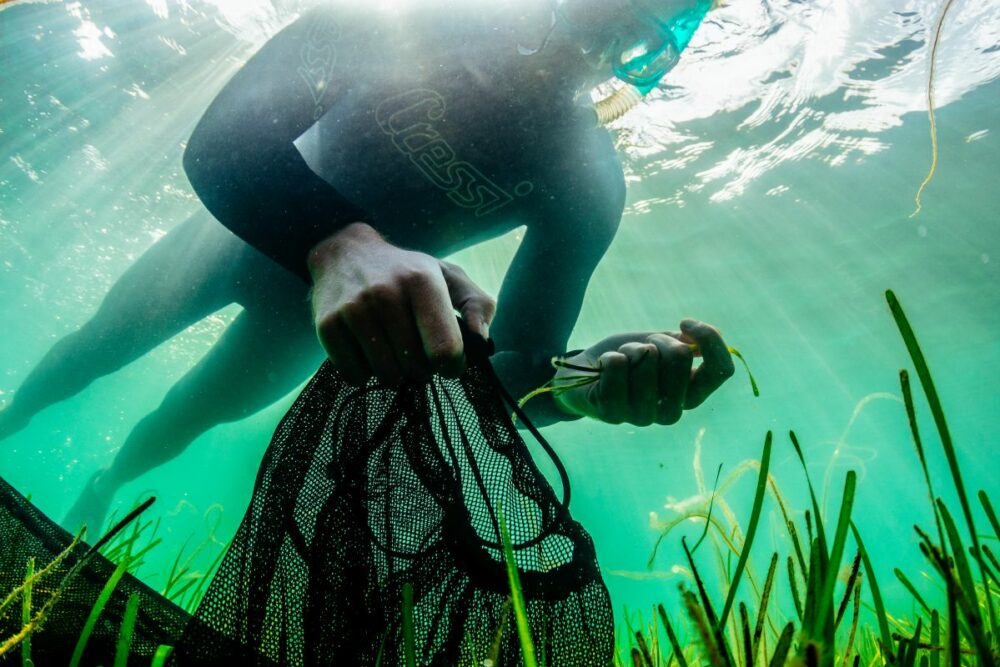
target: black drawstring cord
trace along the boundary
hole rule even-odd
[[[570,484],[567,472],[561,460],[552,447],[501,382],[489,358],[495,351],[493,339],[484,339],[480,334],[472,332],[460,317],[459,324],[462,333],[465,356],[469,363],[479,365],[513,412],[541,446],[554,465],[559,475],[563,491],[562,501],[558,503],[559,507],[557,515],[547,528],[543,529],[537,537],[522,543],[512,545],[512,549],[519,550],[538,544],[554,530],[555,526],[567,517],[571,495]],[[487,543],[491,546],[500,546]]]
[[[559,457],[551,446],[516,401],[505,388],[497,375],[491,363],[487,362],[485,366],[489,368],[489,374],[504,400],[541,446],[556,468],[559,475],[563,489],[563,499],[560,504],[562,513],[568,512],[571,494],[568,474]]]

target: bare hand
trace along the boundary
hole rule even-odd
[[[588,416],[613,424],[626,422],[639,426],[677,423],[685,409],[692,409],[699,405],[734,373],[733,360],[723,339],[715,327],[693,320],[683,320],[680,332],[621,334],[607,338],[568,360],[575,365],[600,369],[598,381],[571,389],[557,395],[556,400],[562,409],[573,414]],[[579,370],[558,369],[555,381],[581,375]],[[694,358],[700,354],[703,361],[697,368],[693,367]]]
[[[495,313],[495,301],[471,281],[461,268],[425,254],[393,247],[366,224],[356,223],[337,233],[315,247],[310,254],[309,267],[313,279],[312,304],[317,334],[334,365],[354,384],[362,384],[374,375],[382,384],[395,385],[406,379],[424,379],[435,373],[455,377],[464,370],[462,338],[455,315],[457,310],[472,330],[488,338],[488,326]]]

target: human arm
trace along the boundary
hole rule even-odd
[[[355,384],[374,376],[387,385],[440,373],[456,377],[463,368],[461,338],[453,313],[459,311],[472,330],[485,334],[495,310],[493,301],[457,267],[419,252],[397,248],[386,241],[373,229],[361,223],[351,225],[314,248],[309,261],[314,280],[313,303],[317,332],[335,365]],[[594,383],[562,393],[545,393],[526,406],[536,426],[587,416],[611,423],[673,424],[683,411],[697,406],[733,373],[732,361],[718,331],[700,322],[684,321],[680,333],[647,332],[609,336],[571,358],[576,366],[601,369]],[[529,229],[506,277],[500,299],[499,314],[491,333],[498,349],[492,362],[506,388],[518,397],[554,378],[549,359],[562,353],[577,316],[592,271],[614,232],[578,223],[575,236],[541,228]],[[705,362],[693,370],[694,346]]]
[[[336,100],[338,81],[349,83],[344,62],[364,39],[363,29],[348,29],[341,7],[312,10],[269,41],[219,93],[192,135],[183,161],[190,181],[210,211],[233,232],[312,284],[312,301],[317,335],[336,367],[357,385],[374,375],[389,384],[434,372],[456,375],[462,368],[461,339],[452,309],[456,304],[468,319],[478,310],[492,315],[492,300],[470,282],[458,268],[425,255],[392,246],[368,223],[367,216],[312,171],[293,144]]]
[[[552,377],[550,357],[563,352],[581,306],[590,276],[614,235],[620,210],[609,210],[607,215],[595,215],[597,209],[580,204],[580,216],[571,208],[564,209],[565,217],[529,226],[501,287],[499,313],[494,321],[494,302],[457,267],[422,253],[393,246],[368,225],[354,223],[315,247],[308,259],[314,285],[312,300],[318,336],[337,367],[355,384],[374,376],[387,385],[408,378],[423,378],[433,372],[456,376],[463,367],[461,337],[453,314],[458,311],[473,331],[490,334],[497,347],[492,362],[509,392],[519,397]],[[529,412],[539,425],[576,417],[558,409],[547,397],[530,403]]]
[[[523,239],[507,272],[499,295],[497,313],[491,332],[497,351],[492,359],[498,374],[513,396],[522,397],[551,380],[554,370],[550,362],[552,357],[564,354],[582,307],[591,277],[617,233],[625,201],[624,176],[608,139],[599,135],[567,138],[563,145],[575,148],[549,157],[551,171],[550,182],[558,185],[539,193],[544,204],[534,209]],[[527,413],[537,425],[577,419],[580,415],[561,409],[550,394],[542,393],[524,405]]]
[[[306,262],[310,249],[334,232],[367,216],[310,169],[292,142],[316,122],[337,96],[335,73],[351,48],[348,34],[331,8],[323,8],[308,12],[273,38],[234,76],[213,101],[190,138],[184,157],[184,168],[195,191],[215,217],[237,235],[307,281],[309,277]]]
[[[520,398],[552,379],[554,370],[549,360],[566,352],[569,339],[580,312],[591,276],[613,237],[618,221],[606,220],[603,225],[594,224],[594,229],[578,228],[575,233],[557,228],[529,227],[507,272],[498,299],[497,315],[490,329],[496,348],[492,361],[500,379],[515,398]],[[550,394],[542,394],[525,404],[524,408],[536,426],[580,418],[576,414],[560,409]]]
[[[586,187],[573,188],[573,197],[563,198],[548,214],[561,224],[531,227],[508,274],[501,296],[493,333],[499,352],[493,359],[499,373],[515,396],[524,396],[547,384],[556,390],[538,393],[525,405],[538,425],[586,416],[607,422],[642,425],[676,423],[684,410],[698,406],[734,372],[731,356],[719,332],[709,325],[692,320],[682,321],[680,332],[644,332],[617,334],[607,337],[564,359],[575,367],[595,369],[592,373],[571,368],[552,369],[550,358],[565,355],[566,343],[579,313],[589,278],[614,236],[625,198],[620,172],[605,161],[606,169],[593,171]],[[658,286],[653,285],[644,290],[631,292],[637,300],[657,293]],[[565,389],[574,379],[594,379],[571,389]],[[694,361],[699,355],[703,362],[695,368]]]

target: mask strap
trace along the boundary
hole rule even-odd
[[[545,49],[554,33],[557,22],[557,17],[555,5],[553,3],[553,8],[551,12],[550,25],[541,44],[536,48],[533,49],[518,42],[518,51],[520,55],[529,56],[535,55]]]

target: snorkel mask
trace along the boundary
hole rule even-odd
[[[619,118],[641,101],[677,63],[681,54],[713,4],[713,0],[626,0],[627,8],[622,20],[590,30],[576,24],[567,16],[560,1],[555,4],[555,16],[583,41],[603,45],[599,48],[582,48],[583,56],[597,70],[605,70],[610,65],[613,76],[626,84],[610,96],[596,103],[595,108],[600,123],[605,124]]]
[[[682,52],[701,23],[712,4],[711,0],[677,0],[667,3],[661,0],[628,0],[634,18],[633,25],[635,32],[620,36],[613,41],[610,47],[614,75],[622,81],[635,87],[644,95],[654,88],[668,71],[676,65]],[[669,8],[656,10],[648,5],[659,5],[670,4]]]

